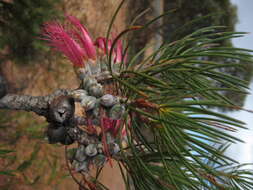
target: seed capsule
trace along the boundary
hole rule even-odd
[[[118,144],[116,143],[110,143],[108,147],[109,147],[109,151],[111,155],[117,154],[120,150],[120,148]]]
[[[102,154],[103,152],[103,148],[104,148],[102,143],[99,143],[97,146],[98,153]]]
[[[83,99],[82,99],[81,103],[82,107],[83,107],[88,111],[94,109],[96,104],[96,98],[91,96],[87,96]]]
[[[88,161],[80,162],[79,162],[75,160],[73,162],[73,166],[76,172],[82,172],[80,171],[87,172],[89,171],[89,166],[88,168],[89,164]]]
[[[71,96],[76,100],[74,101],[81,102],[82,100],[83,99],[87,96],[88,92],[87,91],[82,89],[80,89],[73,91],[71,94]]]
[[[101,97],[101,102],[100,100],[101,105],[105,106],[106,107],[111,107],[117,103],[118,101],[118,99],[112,95],[110,94],[106,94]]]
[[[82,162],[87,158],[85,154],[85,146],[84,145],[80,145],[77,150],[75,155],[75,159],[80,162]]]
[[[121,104],[117,104],[115,105],[111,108],[109,112],[109,117],[112,119],[116,119],[114,120],[120,119],[123,115],[125,111],[125,106]]]
[[[58,125],[54,124],[50,123],[46,132],[47,137],[50,144],[60,143],[64,145],[69,145],[73,143],[74,141],[68,134],[67,129],[66,127],[62,125]]]
[[[97,146],[94,144],[89,144],[85,149],[85,154],[90,157],[97,155],[98,151],[97,150]]]
[[[74,100],[72,97],[66,96],[60,96],[56,98],[51,102],[51,103],[49,107],[49,117],[50,121],[61,123],[66,123],[74,116],[75,108]]]
[[[92,114],[93,118],[98,119],[99,119],[100,111],[100,100],[98,99],[97,98],[96,103],[93,110],[92,109]]]
[[[89,94],[89,95],[94,96],[97,98],[101,97],[103,94],[103,89],[102,85],[97,83],[98,84],[94,84],[90,86],[88,90]]]
[[[74,70],[79,79],[82,80],[89,74],[87,69],[82,67],[74,67]]]
[[[84,90],[88,90],[90,87],[90,86],[98,84],[96,79],[91,77],[87,77],[83,79],[82,86]]]
[[[53,124],[49,124],[48,128],[46,132],[48,139],[49,143],[52,144],[59,143],[57,142],[63,141],[65,140],[67,133],[67,131],[65,127],[61,126],[53,126]]]
[[[74,143],[74,140],[67,134],[64,140],[61,140],[60,143],[64,145],[69,145]]]

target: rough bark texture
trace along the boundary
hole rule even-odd
[[[36,96],[26,95],[8,94],[6,95],[0,99],[0,109],[20,110],[29,111],[35,112],[36,114],[47,117],[48,113],[48,108],[51,101],[55,98],[62,95],[67,95],[71,92],[69,90],[65,90],[63,89],[61,90],[57,90],[53,93],[49,95],[45,96]]]

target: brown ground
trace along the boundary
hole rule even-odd
[[[8,159],[0,159],[0,171],[5,168],[10,170],[18,168],[26,160],[27,165],[23,164],[19,171],[15,172],[16,177],[0,176],[0,189],[19,190],[30,190],[34,189],[41,190],[50,190],[79,189],[68,174],[65,164],[64,157],[64,147],[57,145],[49,145],[43,138],[43,132],[47,124],[44,119],[32,113],[8,111],[0,111],[0,136],[1,148],[14,148],[16,152],[9,154]],[[39,95],[45,95],[59,88],[75,88],[79,85],[76,79],[70,62],[63,58],[50,58],[50,60],[46,59],[42,62],[28,65],[18,65],[10,61],[1,64],[2,70],[10,83],[13,89],[18,89],[18,93],[22,94]],[[96,37],[100,35],[104,36],[112,14],[120,0],[66,0],[60,8],[67,13],[78,17],[85,25],[93,36]],[[113,169],[107,166],[101,175],[101,181],[110,187],[111,190],[119,190],[124,189],[116,164]],[[125,10],[123,7],[117,19],[114,28],[115,32],[121,31],[125,26]],[[35,158],[29,163],[28,161],[34,152]],[[37,149],[38,153],[35,153]]]

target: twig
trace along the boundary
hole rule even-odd
[[[71,90],[64,89],[61,89],[57,90],[53,93],[49,95],[43,96],[36,96],[24,95],[12,94],[8,94],[1,98],[0,101],[0,109],[20,110],[30,111],[34,112],[39,115],[43,116],[48,117],[48,111],[50,102],[55,98],[62,95],[69,95],[71,91]]]

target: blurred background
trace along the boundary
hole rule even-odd
[[[246,143],[240,143],[233,145],[228,149],[227,154],[242,163],[253,163],[253,117],[252,113],[250,113],[243,111],[233,112],[228,114],[233,117],[241,120],[245,122],[249,130],[240,130],[237,136],[244,140]],[[237,13],[238,21],[235,27],[236,31],[244,31],[249,33],[245,37],[236,39],[233,39],[233,46],[241,48],[253,49],[253,29],[251,22],[253,17],[253,13],[251,8],[253,7],[253,2],[250,0],[246,0],[242,1],[238,0],[231,0],[232,3],[237,6]],[[252,80],[249,86],[249,90],[251,94],[246,97],[244,104],[244,108],[251,110],[253,110],[253,85]],[[253,166],[247,166],[248,168],[253,169]]]
[[[55,19],[62,20],[65,13],[76,16],[88,29],[94,39],[100,36],[105,36],[110,20],[120,1],[116,0],[24,0],[0,0],[0,75],[5,77],[9,85],[9,92],[14,93],[35,95],[46,95],[59,88],[76,88],[78,84],[71,65],[68,60],[49,49],[40,39],[41,26],[47,21]],[[150,44],[154,44],[151,50],[147,49],[147,54],[164,42],[173,42],[202,27],[219,25],[226,26],[226,31],[238,31],[251,32],[253,28],[251,24],[253,3],[251,0],[175,0],[127,0],[116,19],[113,28],[114,33],[118,33],[127,27],[137,17],[135,25],[141,25],[154,17],[169,11],[169,13],[158,22],[151,29],[129,35],[129,40],[133,48],[129,49],[129,55],[133,54],[142,48]],[[0,149],[15,150],[7,154],[0,153],[0,171],[9,171],[0,175],[0,189],[22,189],[26,190],[35,189],[61,189],[78,189],[69,175],[65,164],[63,147],[59,145],[49,145],[44,138],[44,132],[47,125],[45,119],[29,112],[0,110]],[[244,162],[253,162],[253,134],[251,124],[253,120],[252,114],[245,112],[237,112],[229,110],[219,110],[244,121],[251,130],[247,131],[239,131],[238,135],[248,143],[231,146],[227,153],[237,160]],[[243,61],[244,71],[229,68],[223,71],[248,81],[249,87],[253,90],[253,84],[249,84],[252,77],[252,65]],[[253,49],[253,35],[248,33],[245,37],[231,41],[223,40],[222,45]],[[238,105],[253,110],[253,96],[240,95],[233,93],[227,93],[226,96]],[[107,170],[112,178],[117,179],[117,172],[113,173]],[[104,181],[108,183],[108,176],[106,172],[102,176]],[[215,60],[223,63],[228,61],[233,62],[234,60],[221,60]],[[205,59],[215,59],[206,57]]]

